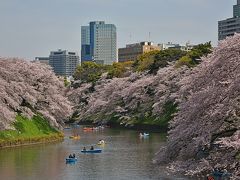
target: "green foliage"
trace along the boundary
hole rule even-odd
[[[113,63],[113,65],[108,67],[108,78],[109,78],[118,77],[116,78],[124,77],[124,75],[129,69],[130,71],[133,63],[132,61],[129,61],[125,62]]]
[[[184,65],[185,65],[189,67],[193,67],[197,64],[187,55],[182,57],[176,62],[175,66],[178,68]]]
[[[168,64],[168,62],[174,62],[176,61],[187,54],[186,52],[178,49],[166,49],[161,51],[157,54],[156,55],[153,64],[150,66],[149,73],[154,74],[156,74],[160,67],[161,68],[166,67]]]
[[[70,85],[70,82],[68,81],[66,76],[64,76],[64,86],[67,87]]]
[[[76,80],[80,80],[83,82],[90,82],[94,83],[100,78],[103,73],[108,73],[107,76],[107,78],[120,77],[124,77],[125,73],[130,70],[131,70],[133,62],[131,61],[127,61],[129,62],[124,62],[114,63],[111,65],[103,65],[97,64],[93,62],[85,62],[78,66],[75,72],[74,77]]]
[[[183,65],[188,65],[186,66],[192,67],[197,64],[200,57],[205,56],[211,52],[212,47],[210,42],[206,42],[208,43],[196,45],[192,50],[188,52],[177,49],[170,49],[159,51],[157,50],[149,52],[139,56],[134,62],[130,61],[126,62],[113,63],[113,65],[103,65],[97,64],[93,62],[85,62],[78,66],[75,72],[74,76],[75,80],[80,80],[83,82],[90,82],[94,83],[100,78],[103,73],[108,73],[107,78],[119,77],[124,77],[126,72],[130,70],[133,70],[138,72],[147,71],[152,74],[156,74],[159,68],[167,67],[168,62],[174,62],[178,60],[176,66],[179,67]],[[65,86],[69,85],[65,78],[64,80]]]
[[[176,61],[180,58],[186,55],[187,53],[181,50],[175,49],[166,49],[168,50],[156,51],[152,51],[139,56],[135,61],[133,65],[135,71],[136,71],[140,72],[149,70],[149,73],[154,74],[157,72],[159,68],[162,68],[167,66],[168,64],[168,62]]]
[[[193,67],[198,64],[201,57],[206,56],[213,51],[212,50],[211,42],[208,42],[204,44],[200,44],[196,46],[190,51],[187,54],[187,55],[179,59],[176,63],[176,67],[178,68],[184,65],[187,65],[189,67]]]
[[[84,82],[96,82],[101,76],[104,71],[106,71],[106,67],[102,66],[104,65],[97,64],[93,62],[85,62],[78,66],[74,74],[74,78],[77,80],[82,80]]]
[[[152,51],[145,53],[144,54],[139,56],[134,62],[133,64],[134,70],[140,72],[144,71],[149,70],[150,66],[154,63],[155,56],[161,51],[159,51],[155,50],[157,51]]]
[[[212,52],[212,47],[211,42],[208,42],[204,44],[200,44],[196,46],[190,51],[189,50],[188,55],[193,61],[197,61],[196,60],[201,58],[202,56],[206,56],[210,53]]]
[[[198,64],[199,60],[202,56],[206,56],[213,51],[212,50],[211,42],[208,42],[204,44],[200,44],[196,46],[190,51],[189,52],[183,51],[179,49],[169,49],[158,51],[152,51],[139,56],[134,62],[133,64],[134,70],[140,72],[145,71],[149,71],[150,74],[156,74],[159,69],[167,66],[169,62],[173,62],[178,61],[176,65],[178,67],[182,66],[183,65],[187,65],[188,67],[192,67]]]
[[[0,147],[4,146],[8,146],[26,143],[38,142],[43,141],[49,141],[53,139],[60,139],[63,137],[62,133],[51,127],[47,121],[39,115],[35,116],[30,120],[20,115],[16,115],[16,120],[13,124],[13,127],[17,130],[8,130],[0,131]]]

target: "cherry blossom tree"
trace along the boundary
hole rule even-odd
[[[17,113],[21,113],[25,116],[31,118],[35,114],[42,114],[45,118],[49,120],[50,124],[55,127],[60,127],[59,123],[62,124],[71,114],[71,104],[68,99],[64,97],[64,89],[63,82],[58,79],[54,74],[49,66],[38,63],[34,63],[21,60],[14,58],[0,58],[0,130],[7,129],[12,129],[11,124],[15,119]]]
[[[240,179],[240,165],[239,161],[240,157],[240,57],[240,35],[236,34],[234,37],[230,37],[225,40],[220,42],[217,48],[214,48],[212,53],[206,57],[202,57],[202,63],[191,69],[185,66],[178,68],[173,64],[170,64],[166,67],[159,69],[157,73],[153,75],[146,72],[138,73],[131,73],[129,77],[108,79],[102,77],[94,85],[90,84],[82,84],[79,88],[70,90],[67,95],[70,100],[75,103],[76,120],[89,120],[96,123],[98,122],[103,123],[108,122],[114,119],[114,121],[127,126],[137,123],[144,123],[146,118],[154,124],[164,115],[165,107],[168,102],[178,105],[178,111],[169,126],[170,129],[166,146],[159,151],[154,161],[157,163],[168,163],[171,170],[183,172],[190,175],[205,173],[209,173],[215,168],[220,168],[225,169],[232,174],[233,179]]]
[[[181,87],[177,100],[180,104],[178,114],[170,124],[171,129],[169,133],[167,146],[159,151],[156,160],[159,163],[172,163],[170,168],[192,174],[198,174],[203,172],[210,171],[215,168],[220,168],[228,170],[232,175],[232,179],[240,179],[240,162],[239,158],[240,150],[240,34],[236,34],[234,37],[230,37],[223,41],[219,42],[219,44],[209,56],[202,58],[203,62],[193,70],[190,76],[185,76],[179,83]]]
[[[180,88],[178,84],[181,78],[190,73],[190,69],[186,67],[176,68],[173,64],[169,64],[169,67],[161,68],[155,76],[146,72],[140,73],[131,73],[131,75],[127,77],[121,78],[106,79],[105,75],[98,81],[96,83],[94,87],[94,91],[91,90],[93,85],[89,84],[82,84],[80,88],[70,90],[67,94],[70,100],[76,104],[75,109],[78,115],[77,120],[87,120],[95,122],[104,123],[108,122],[114,119],[115,123],[125,124],[127,126],[131,126],[137,123],[142,123],[147,120],[149,124],[157,124],[158,120],[164,113],[164,107],[167,102],[171,102],[174,104],[177,97],[177,92]]]

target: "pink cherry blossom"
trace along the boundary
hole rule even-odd
[[[49,120],[50,124],[54,126],[59,128],[62,123],[70,116],[72,111],[71,108],[72,108],[70,103],[66,97],[64,97],[64,89],[63,82],[58,79],[54,74],[49,66],[38,63],[29,62],[21,60],[14,58],[0,58],[0,130],[12,128],[11,124],[15,119],[17,113],[21,113],[26,117],[30,118],[37,113],[41,113],[45,118]]]

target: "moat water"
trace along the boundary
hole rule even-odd
[[[157,167],[151,162],[155,154],[161,146],[165,145],[166,135],[158,133],[150,133],[149,138],[139,138],[139,131],[116,129],[106,128],[102,130],[90,132],[84,132],[82,126],[70,129],[64,131],[65,135],[64,141],[59,143],[21,147],[15,148],[9,148],[0,150],[0,179],[3,180],[96,180],[146,180],[150,179],[157,180],[182,180],[187,178],[180,176],[177,177],[167,173],[165,167]],[[84,145],[87,149],[91,146],[102,149],[102,153],[98,154],[84,154],[80,152]],[[66,164],[65,158],[71,153],[75,153],[78,160],[75,164]],[[80,140],[73,140],[68,137],[74,134],[80,134]],[[96,145],[100,139],[106,140],[106,144],[103,146]]]

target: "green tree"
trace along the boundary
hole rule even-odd
[[[179,59],[187,54],[187,52],[177,49],[168,49],[166,50],[157,51],[152,51],[139,56],[134,62],[133,64],[134,70],[140,72],[149,70],[149,73],[154,74],[156,74],[159,68],[162,68],[167,66],[169,62],[177,61]]]
[[[188,66],[189,67],[194,67],[196,63],[187,55],[182,57],[176,62],[175,66],[178,68],[184,65]]]
[[[77,80],[82,80],[84,82],[95,82],[100,78],[102,74],[105,70],[104,66],[102,65],[97,64],[93,62],[84,62],[76,68],[76,70],[74,74],[74,78]]]
[[[155,51],[148,52],[141,55],[135,60],[133,64],[134,70],[140,72],[144,71],[149,70],[150,67],[154,62],[155,57],[160,51],[155,50]]]
[[[177,61],[176,63],[176,67],[178,67],[178,68],[184,65],[187,65],[189,67],[193,67],[199,64],[201,57],[206,56],[210,53],[212,52],[212,47],[211,42],[208,42],[204,44],[200,44],[196,46],[190,51],[188,52],[186,56],[184,56]]]
[[[108,67],[108,78],[119,77],[117,78],[123,77],[124,77],[124,76],[126,72],[131,70],[132,68],[133,61],[129,61],[125,62],[113,63],[113,65]]]
[[[199,59],[204,56],[206,56],[210,53],[212,52],[212,47],[211,42],[207,42],[203,44],[200,44],[196,46],[190,51],[188,52],[188,56],[194,61],[197,63],[200,61],[196,61]]]
[[[70,85],[70,82],[68,81],[66,76],[64,76],[64,86],[66,87]]]
[[[169,62],[174,62],[176,61],[187,54],[187,52],[177,49],[165,49],[167,50],[163,50],[157,53],[154,58],[154,61],[149,68],[149,73],[154,74],[156,74],[159,69],[167,66]]]

